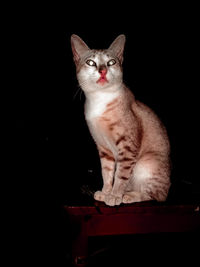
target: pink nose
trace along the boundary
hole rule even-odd
[[[99,69],[99,72],[101,75],[105,75],[107,73],[107,69],[105,68],[101,69]]]

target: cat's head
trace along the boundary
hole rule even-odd
[[[104,90],[115,87],[122,84],[122,68],[123,54],[125,42],[125,35],[119,35],[113,42],[108,49],[98,50],[90,49],[80,37],[74,34],[71,37],[71,43],[74,60],[76,67],[77,74],[77,78],[82,89],[87,93],[96,91],[100,90]]]

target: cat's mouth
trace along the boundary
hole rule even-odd
[[[100,84],[103,85],[106,83],[108,83],[108,81],[106,77],[106,75],[101,75],[100,78],[95,82]]]

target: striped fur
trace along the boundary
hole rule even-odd
[[[170,184],[170,166],[169,162],[170,146],[166,131],[160,120],[150,108],[136,100],[131,91],[124,85],[122,77],[122,69],[123,53],[125,41],[125,35],[119,35],[107,50],[91,50],[77,35],[72,35],[71,39],[72,49],[77,70],[77,78],[86,96],[85,109],[85,117],[91,134],[98,148],[101,163],[103,180],[104,184],[102,190],[95,193],[94,198],[111,206],[118,205],[122,203],[129,203],[150,200],[165,201],[167,197]]]

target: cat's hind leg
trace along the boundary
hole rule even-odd
[[[130,183],[123,196],[123,203],[130,203],[137,202],[146,201],[150,200],[165,201],[167,197],[170,184],[170,179],[169,175],[170,175],[169,163],[167,158],[161,155],[149,153],[144,156],[137,162],[133,172],[132,180]]]
[[[147,194],[141,193],[143,192],[129,191],[131,192],[126,192],[123,196],[122,202],[126,204],[130,203],[139,202],[152,200],[152,197]]]

